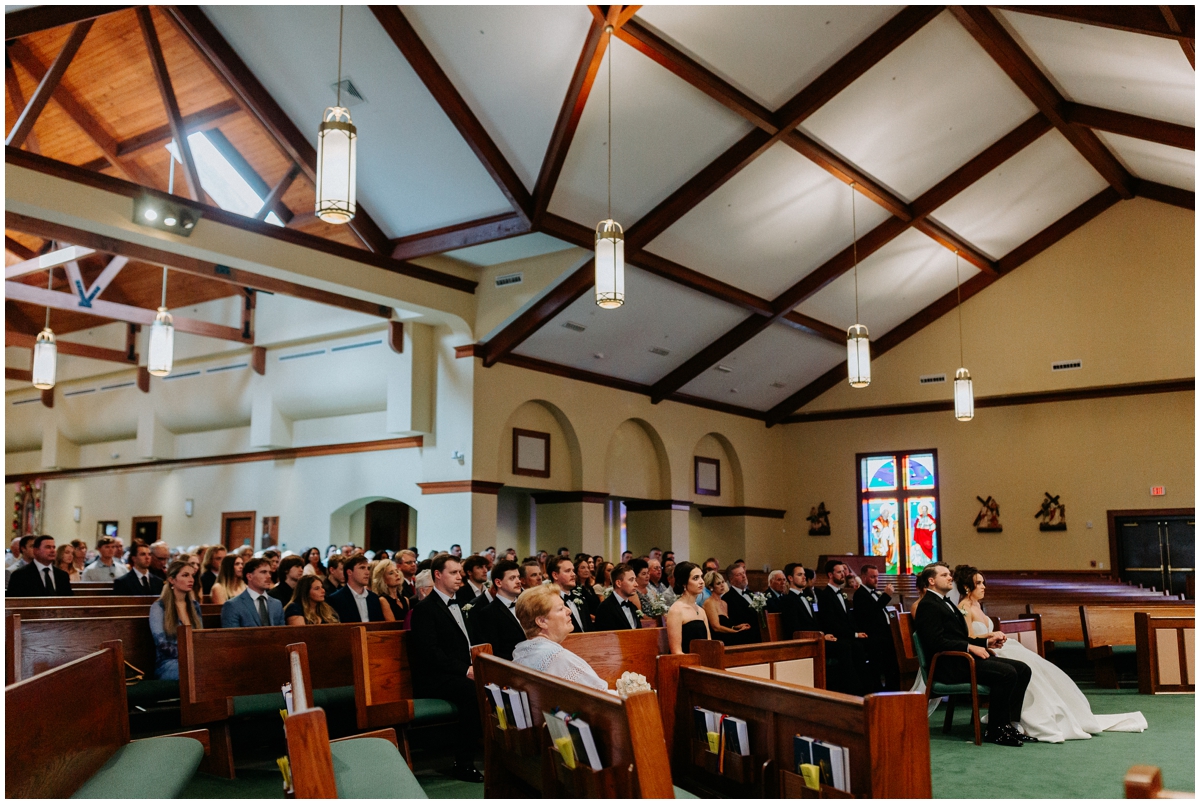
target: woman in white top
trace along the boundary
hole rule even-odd
[[[562,647],[561,642],[573,629],[570,609],[566,607],[556,586],[538,586],[524,591],[517,600],[516,609],[517,617],[525,633],[526,641],[520,643],[514,648],[513,661],[517,664],[599,690],[607,690],[608,686],[583,659]]]

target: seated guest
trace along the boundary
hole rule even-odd
[[[57,547],[56,551],[55,566],[67,574],[71,582],[77,582],[81,580],[81,576],[75,566],[75,548],[71,542]]]
[[[816,616],[816,607],[808,594],[808,578],[804,567],[798,563],[788,563],[783,571],[789,583],[789,591],[781,611],[782,639],[790,640],[797,631],[821,631]],[[824,638],[829,641],[836,641],[836,636],[827,633]]]
[[[12,571],[6,595],[12,597],[57,596],[69,596],[73,595],[68,574],[55,566],[56,548],[53,536],[43,534],[32,538],[32,562]]]
[[[768,590],[766,594],[768,600],[767,611],[777,613],[782,611],[783,604],[786,600],[788,584],[785,572],[780,570],[774,570],[769,573],[768,580]]]
[[[72,582],[82,579],[82,573],[86,567],[88,550],[86,542],[80,539],[76,539],[71,541],[74,559],[74,573],[71,578]]]
[[[304,572],[304,560],[300,556],[290,555],[280,560],[277,573],[279,582],[267,593],[285,606],[291,601],[298,583]]]
[[[648,589],[651,596],[655,598],[668,592],[669,588],[664,581],[664,575],[661,559],[652,557],[648,561]]]
[[[130,570],[121,562],[115,560],[118,547],[117,541],[110,537],[101,537],[97,542],[97,550],[99,554],[99,558],[85,569],[81,579],[86,582],[112,582],[126,574]]]
[[[296,586],[293,597],[284,610],[285,621],[288,626],[327,624],[340,622],[337,614],[326,601],[326,594],[322,581],[318,576],[309,574],[302,577]]]
[[[710,639],[707,616],[696,602],[697,598],[704,589],[701,568],[691,562],[683,561],[675,566],[673,590],[677,598],[668,611],[666,618],[666,627],[670,652],[675,655],[689,652],[690,642],[694,639]]]
[[[457,594],[458,600],[464,605],[472,603],[475,599],[486,592],[488,565],[486,558],[478,555],[472,555],[462,561],[464,577],[464,582]]]
[[[187,554],[182,558],[194,567],[196,581],[195,586],[199,587],[199,579],[201,572],[201,556],[194,553],[190,554]]]
[[[612,562],[601,561],[597,566],[597,582],[593,588],[597,591],[598,596],[603,596],[602,590],[611,590],[614,585],[613,577],[614,565]]]
[[[582,594],[575,594],[576,582],[575,571],[573,563],[569,557],[558,556],[547,559],[547,567],[552,587],[556,589],[567,606],[574,621],[574,628],[576,632],[583,633],[590,630],[591,619],[582,598]]]
[[[418,562],[416,553],[411,550],[405,549],[397,552],[394,560],[401,572],[403,581],[401,587],[400,594],[407,599],[409,608],[415,603],[415,577],[418,571],[417,566]]]
[[[347,584],[329,596],[328,600],[342,623],[393,621],[390,607],[385,611],[378,595],[369,589],[371,572],[368,560],[363,554],[357,554],[342,563]]]
[[[321,559],[321,552],[319,548],[313,547],[304,553],[304,564],[303,575],[309,575],[314,574],[323,579],[327,573]]]
[[[384,559],[376,562],[371,572],[371,590],[380,597],[381,601],[387,604],[386,608],[390,611],[393,621],[403,621],[409,610],[409,602],[400,592],[403,579],[400,568],[390,560]]]
[[[414,581],[414,604],[426,598],[433,588],[432,572],[428,569],[424,569],[416,574]]]
[[[223,605],[221,612],[222,628],[240,627],[275,626],[284,626],[283,604],[266,593],[272,586],[269,560],[252,558],[244,564],[246,589]]]
[[[271,569],[272,581],[277,583],[279,579],[277,572],[280,561],[282,556],[280,551],[273,549],[267,549],[262,552],[262,558],[269,561]]]
[[[452,774],[458,780],[481,783],[482,777],[473,765],[474,752],[481,735],[481,724],[470,652],[470,640],[465,619],[456,596],[462,585],[462,564],[451,554],[438,554],[431,562],[432,591],[414,608],[411,625],[410,660],[415,697],[444,699],[455,705],[460,713],[456,754]]]
[[[206,598],[211,592],[213,585],[217,583],[220,569],[227,552],[223,545],[213,545],[206,550],[201,561],[203,572],[200,578],[201,592]]]
[[[604,631],[636,629],[640,628],[639,603],[637,596],[636,578],[633,570],[630,566],[623,564],[613,570],[614,581],[612,591],[597,607],[595,623],[595,630]]]
[[[244,578],[244,559],[236,553],[228,553],[222,561],[217,581],[212,587],[210,593],[210,603],[215,604],[222,604],[240,595],[246,589],[246,582]]]
[[[130,558],[131,562],[131,570],[113,583],[114,594],[121,595],[157,595],[161,593],[163,588],[163,581],[149,572],[152,560],[151,548],[143,542],[135,540],[132,545]]]
[[[521,563],[521,573],[522,589],[528,589],[533,588],[542,584],[544,578],[542,566],[536,558],[530,558]]]
[[[747,576],[744,563],[735,562],[725,573],[729,589],[722,599],[728,604],[729,620],[732,625],[746,624],[750,627],[737,638],[736,644],[752,644],[762,642],[759,613],[750,606]]]
[[[344,559],[339,552],[326,558],[326,575],[323,582],[327,597],[345,584],[344,567],[343,568]]]
[[[155,645],[156,661],[154,675],[159,680],[179,680],[177,630],[179,625],[188,625],[197,629],[203,629],[203,622],[199,604],[194,593],[195,579],[195,569],[187,560],[175,560],[167,567],[165,584],[160,597],[150,608],[149,624]]]
[[[518,598],[516,612],[527,639],[515,647],[512,660],[517,664],[595,689],[607,690],[608,686],[583,659],[562,647],[561,643],[573,630],[573,616],[555,587],[551,585],[528,590]]]
[[[524,632],[517,618],[515,606],[522,589],[519,567],[515,561],[501,560],[495,564],[491,572],[492,585],[495,592],[495,600],[481,609],[473,607],[468,616],[468,628],[473,644],[491,644],[493,655],[509,660],[513,659],[514,647],[525,639]]]
[[[706,575],[711,571],[720,571],[720,565],[715,557],[710,557],[703,562],[702,567],[702,575]],[[707,588],[703,588],[703,581],[702,584],[702,591],[697,601],[698,605],[703,605],[710,593]]]
[[[748,631],[750,627],[747,623],[734,624],[730,621],[727,601],[721,597],[729,591],[729,587],[721,573],[711,571],[704,577],[705,587],[711,592],[702,607],[707,617],[710,632],[719,640],[728,645],[742,644],[742,632]]]
[[[929,583],[936,571],[936,567],[926,566],[917,577],[917,582],[918,597],[910,607],[910,614],[915,619],[918,606],[921,600],[925,595],[928,590]]]
[[[651,593],[649,589],[649,564],[647,560],[639,558],[629,560],[628,565],[634,570],[639,604],[638,608],[644,611],[650,607],[651,599]]]
[[[590,556],[582,556],[576,560],[575,564],[577,588],[582,594],[589,614],[594,615],[600,603],[600,598],[594,586],[594,578]]]
[[[165,541],[160,540],[150,544],[151,557],[151,561],[149,569],[150,574],[164,581],[166,569],[171,560],[171,551]]]

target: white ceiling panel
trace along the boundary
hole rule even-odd
[[[571,146],[550,205],[550,211],[592,227],[606,215],[608,60],[615,53],[612,69],[613,92],[612,215],[626,229],[752,129],[749,124],[662,67],[618,40],[607,52]]]
[[[776,144],[648,245],[648,250],[764,298],[771,300],[852,242],[851,189],[784,144]],[[859,236],[889,217],[889,213],[859,193],[856,200]]]
[[[1001,11],[997,14],[1025,50],[1039,65],[1060,91],[1071,101],[1191,126],[1195,123],[1195,73],[1177,42],[1172,40],[1015,12]]]
[[[529,190],[533,190],[552,132],[593,17],[585,6],[508,6],[419,5],[403,7],[403,12]]]
[[[747,314],[742,310],[627,265],[625,305],[612,311],[598,308],[590,291],[545,325],[514,351],[519,354],[645,384],[652,384],[744,319]],[[573,331],[563,325],[568,322],[585,326],[584,332]],[[670,352],[664,356],[650,352],[651,347]]]
[[[1035,107],[953,17],[948,11],[942,13],[807,120],[801,128],[904,197],[912,200],[1037,112]]]
[[[477,266],[488,266],[547,254],[574,248],[573,245],[543,233],[533,233],[447,252],[445,256],[450,256]]]
[[[642,7],[636,17],[756,101],[775,111],[897,13],[901,7],[856,5],[830,6],[655,5]]]
[[[1130,171],[1137,177],[1195,192],[1195,152],[1105,132],[1096,132],[1098,136]]]
[[[955,258],[953,253],[915,230],[908,230],[859,265],[858,272],[859,305],[861,322],[867,326],[873,339],[878,338],[948,292],[955,288]],[[802,304],[798,311],[840,327],[854,323],[855,285],[853,272],[847,272]],[[959,268],[961,281],[965,282],[980,271],[964,260]]]
[[[346,7],[343,77],[350,77],[368,101],[351,109],[358,132],[358,196],[388,236],[397,237],[511,211],[503,195],[366,6]],[[334,85],[337,78],[337,8],[329,6],[222,6],[205,6],[204,11],[294,123],[316,144],[316,133],[325,107],[335,105]]]
[[[727,373],[715,367],[708,369],[681,389],[682,393],[762,411],[769,409],[819,377],[846,357],[845,347],[776,323],[720,361],[719,365],[731,370]]]
[[[1046,134],[935,211],[934,218],[993,258],[1001,257],[1105,188],[1108,184],[1057,130]]]

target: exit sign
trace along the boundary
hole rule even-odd
[[[1165,496],[1165,486],[1152,486],[1150,489],[1151,496]]]

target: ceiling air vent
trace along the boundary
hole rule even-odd
[[[350,78],[345,78],[340,82],[341,94],[341,105],[345,108],[352,108],[356,106],[368,102],[365,97],[352,81]],[[330,85],[336,99],[338,92],[339,84],[335,82]]]
[[[585,326],[571,321],[567,321],[562,324],[563,327],[576,332],[583,332],[587,329]]]
[[[653,347],[649,349],[649,352],[664,357],[669,355],[671,351],[658,347]]]
[[[921,375],[919,378],[919,384],[923,385],[930,384],[943,384],[947,382],[947,375],[943,373],[941,374]]]
[[[1060,361],[1052,363],[1052,371],[1063,371],[1081,369],[1082,365],[1082,361],[1077,359],[1078,360],[1072,360]]]
[[[495,279],[495,286],[499,288],[509,286],[523,284],[523,272],[518,272],[497,276]]]
[[[730,367],[722,364],[716,366],[714,370],[724,373],[730,373],[734,370]]]

